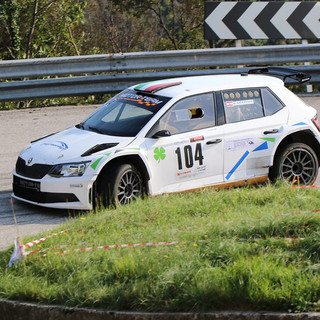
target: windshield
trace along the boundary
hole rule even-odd
[[[95,112],[86,120],[76,127],[86,130],[93,131],[103,134],[117,136],[134,137],[158,111],[162,108],[164,104],[168,102],[171,98],[160,96],[146,94],[127,89],[107,102]]]

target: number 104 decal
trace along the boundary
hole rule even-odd
[[[194,155],[191,145],[187,145],[182,148],[178,147],[175,151],[175,152],[177,156],[178,165],[178,169],[181,170],[185,168],[188,169],[192,168],[195,165],[199,165],[199,166],[203,165],[203,161],[204,157],[203,156],[201,143],[197,143],[195,147],[195,150]]]

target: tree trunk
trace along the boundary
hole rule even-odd
[[[33,16],[31,25],[29,33],[27,45],[26,52],[26,59],[29,59],[31,55],[31,49],[32,39],[35,27],[37,21],[38,7],[38,0],[34,0],[34,5]]]

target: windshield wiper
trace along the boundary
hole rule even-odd
[[[106,133],[97,128],[89,126],[88,129],[92,131],[96,132],[100,134],[104,134]]]
[[[84,130],[84,126],[82,122],[76,125],[75,126],[76,128]]]

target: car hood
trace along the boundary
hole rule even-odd
[[[35,163],[44,164],[51,164],[66,163],[72,161],[82,161],[93,158],[90,154],[88,156],[82,157],[80,156],[82,155],[92,148],[98,145],[113,144],[118,144],[112,148],[121,148],[127,145],[135,139],[135,137],[121,137],[105,135],[73,127],[36,141],[32,143],[25,149],[21,152],[20,157],[24,159],[30,166]],[[102,148],[100,152],[107,150],[111,150],[112,146],[109,148]],[[97,152],[92,154],[93,156],[99,153]]]

